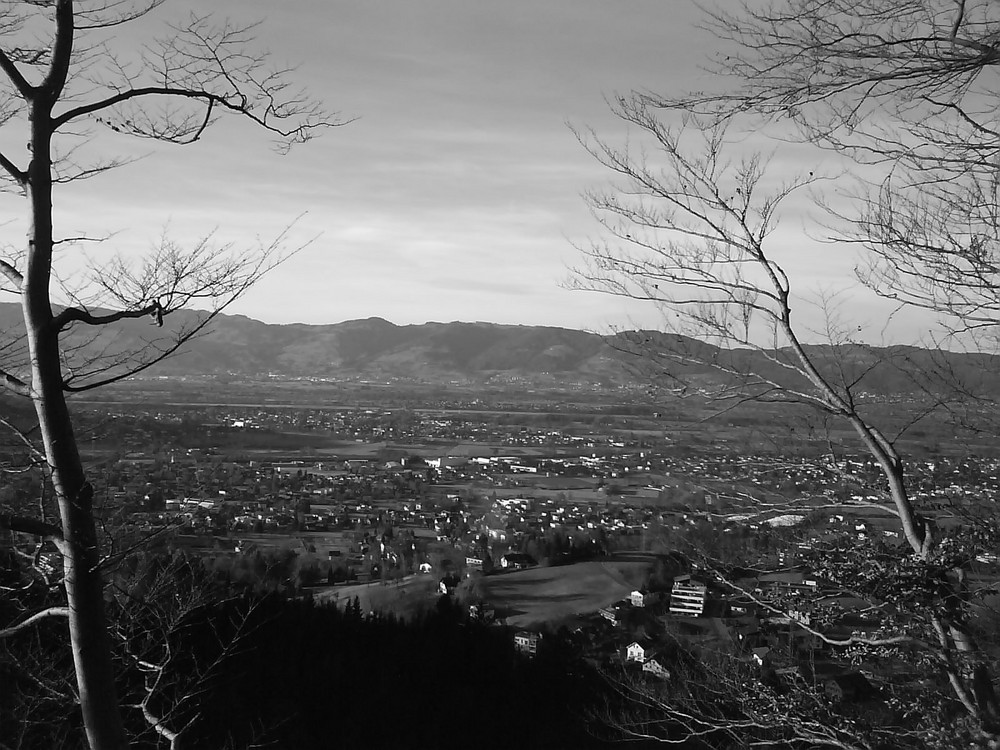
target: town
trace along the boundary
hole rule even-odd
[[[835,564],[865,551],[873,559],[896,554],[903,542],[897,518],[883,498],[876,465],[862,456],[755,454],[701,441],[679,446],[674,431],[649,429],[661,415],[636,403],[572,410],[570,424],[554,410],[454,403],[426,409],[146,406],[103,414],[92,447],[94,487],[108,522],[131,543],[201,559],[232,585],[256,585],[262,568],[271,587],[333,605],[415,618],[448,596],[473,619],[507,628],[515,648],[530,657],[557,631],[570,640],[580,656],[598,668],[615,667],[653,681],[668,680],[679,651],[705,659],[724,653],[771,683],[803,682],[818,688],[833,701],[866,704],[919,678],[905,662],[852,652],[851,642],[885,627],[885,618],[869,616],[885,602],[838,582]],[[991,512],[996,500],[1000,458],[950,451],[911,462],[912,498],[941,530]],[[986,545],[971,551],[969,586],[987,589],[998,581],[996,551]],[[27,475],[3,488],[9,497],[31,494]],[[106,448],[112,438],[135,449],[116,453]]]

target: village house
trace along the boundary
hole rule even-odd
[[[630,594],[630,601],[633,607],[638,607],[640,608],[649,607],[659,602],[661,598],[660,594],[656,592],[637,590],[633,590]]]
[[[507,553],[501,557],[500,563],[500,567],[506,570],[519,570],[531,567],[537,564],[534,558],[526,554],[518,553]]]
[[[655,649],[655,643],[650,639],[643,639],[631,642],[626,648],[626,661],[643,663],[652,656]]]
[[[662,657],[653,656],[644,661],[642,667],[643,673],[662,680],[669,679],[671,673],[666,668],[663,663]]]
[[[614,625],[620,624],[623,618],[625,606],[623,603],[620,602],[601,608],[598,613],[602,617],[609,622]]]
[[[540,638],[539,634],[531,631],[517,631],[514,635],[514,647],[517,652],[530,656],[534,656],[537,652],[539,642]]]

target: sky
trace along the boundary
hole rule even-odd
[[[701,12],[690,0],[544,0],[212,0],[212,12],[239,21],[261,20],[257,41],[279,61],[298,65],[294,80],[349,122],[282,156],[274,152],[266,135],[244,123],[222,120],[194,145],[159,147],[147,141],[125,143],[100,133],[89,147],[138,158],[137,162],[87,181],[60,187],[56,197],[57,232],[109,236],[109,242],[82,248],[89,258],[115,251],[138,253],[165,232],[185,242],[209,233],[238,247],[289,229],[289,246],[301,248],[230,309],[266,322],[323,324],[376,316],[401,324],[456,320],[555,326],[601,331],[617,326],[657,325],[660,313],[651,307],[565,287],[580,256],[576,246],[601,235],[581,193],[606,186],[610,176],[577,141],[571,129],[591,127],[610,141],[625,139],[625,127],[610,114],[606,98],[635,89],[677,93],[706,85],[701,66],[717,44],[696,26]],[[851,289],[854,258],[809,244],[794,220],[788,228],[784,259],[805,296]],[[119,32],[122,48],[137,48],[148,30],[206,6],[186,0],[170,0],[153,15]],[[13,218],[6,226],[9,244],[17,244],[23,203],[8,195],[0,203]],[[870,301],[874,321],[886,312]]]

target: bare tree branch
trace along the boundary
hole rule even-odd
[[[79,322],[94,326],[107,325],[126,319],[137,319],[152,316],[162,322],[163,308],[158,302],[154,302],[141,308],[114,312],[105,314],[95,314],[83,309],[74,307],[67,307],[53,319],[53,325],[60,331],[75,322]]]
[[[19,168],[4,154],[0,151],[0,167],[10,175],[22,189],[27,185],[27,173]]]
[[[0,68],[12,83],[23,98],[28,99],[32,97],[35,91],[34,87],[31,86],[19,71],[14,63],[6,53],[0,50]]]
[[[29,385],[19,378],[7,372],[0,371],[0,381],[5,388],[11,392],[21,396],[30,396],[31,394]]]
[[[23,276],[16,269],[13,265],[6,261],[0,259],[0,271],[15,287],[19,287],[23,282]]]
[[[54,617],[69,617],[69,609],[66,607],[51,607],[34,614],[26,619],[12,626],[0,630],[0,638],[5,638],[10,637],[19,633],[46,619]]]
[[[0,528],[34,535],[40,537],[58,540],[62,538],[62,530],[57,526],[34,518],[8,514],[0,513]]]

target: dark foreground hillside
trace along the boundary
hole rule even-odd
[[[146,708],[171,728],[185,727],[178,748],[366,748],[478,748],[605,748],[592,734],[588,712],[597,707],[604,689],[598,676],[579,665],[551,638],[532,660],[514,653],[511,630],[468,622],[447,598],[422,622],[404,623],[391,618],[362,614],[356,605],[343,611],[282,594],[249,594],[188,605],[179,596],[146,598],[153,589],[133,585],[127,590],[128,605],[120,610],[109,600],[119,639],[120,691],[134,748],[169,747],[143,720],[138,709],[154,683],[157,687]],[[66,683],[72,668],[63,634],[57,624],[45,624],[33,637],[4,642],[0,660],[0,741],[5,748],[83,748],[85,744],[79,716],[68,693],[59,698],[51,687]],[[171,667],[162,680],[141,664],[160,663],[168,653]],[[174,567],[168,574],[185,576],[184,569]]]
[[[261,626],[255,633],[255,647],[245,649],[227,669],[227,675],[200,706],[202,716],[197,725],[198,747],[220,747],[233,740],[238,748],[255,741],[260,745],[287,748],[583,748],[603,746],[589,734],[583,712],[596,693],[595,678],[573,673],[555,653],[528,660],[514,654],[509,631],[464,623],[446,607],[422,623],[404,624],[391,619],[365,618],[299,602],[271,602],[260,611]]]

